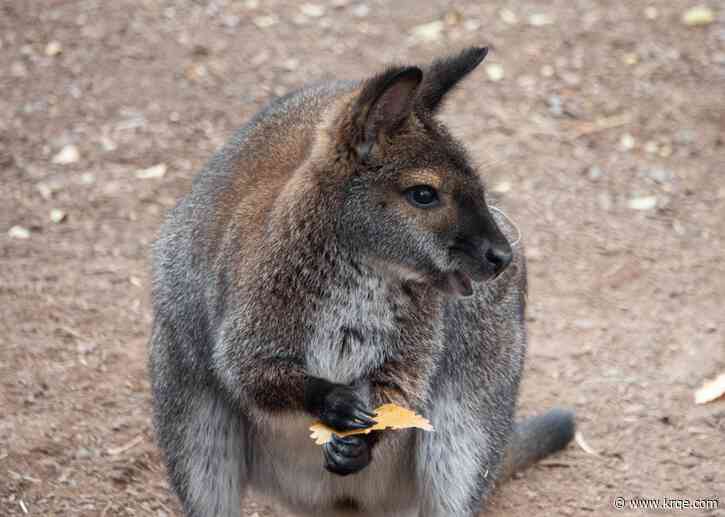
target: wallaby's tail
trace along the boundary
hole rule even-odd
[[[544,414],[526,419],[516,424],[515,429],[505,456],[501,479],[510,478],[514,473],[524,469],[548,455],[564,448],[574,437],[575,425],[573,412],[560,409],[553,409]]]

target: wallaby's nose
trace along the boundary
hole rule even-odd
[[[511,263],[513,256],[512,248],[508,242],[492,244],[485,254],[486,259],[494,266],[494,277],[498,277],[508,266]]]

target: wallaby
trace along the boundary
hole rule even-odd
[[[252,119],[210,161],[194,181],[191,191],[171,212],[154,247],[153,322],[150,351],[155,427],[171,481],[188,517],[238,517],[247,491],[273,498],[297,514],[315,516],[358,516],[473,517],[481,510],[496,481],[565,446],[573,435],[573,415],[558,409],[514,427],[513,420],[526,343],[525,319],[526,273],[522,245],[510,246],[513,231],[487,207],[483,182],[462,147],[435,117],[445,95],[486,57],[486,48],[472,48],[424,67],[394,66],[365,81],[320,83],[278,99]],[[435,432],[406,429],[335,438],[320,448],[310,438],[308,428],[317,418],[338,431],[370,427],[374,422],[374,408],[391,401],[429,418]]]

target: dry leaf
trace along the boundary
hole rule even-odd
[[[702,387],[695,392],[695,404],[703,404],[711,402],[725,396],[725,372],[713,380],[708,382],[705,382]]]
[[[318,421],[309,428],[312,432],[311,437],[317,445],[322,445],[330,441],[334,433],[342,437],[359,434],[366,434],[376,430],[383,430],[387,428],[395,429],[416,428],[422,429],[428,431],[433,431],[433,427],[428,420],[408,409],[392,404],[385,404],[375,410],[376,416],[374,417],[377,422],[374,426],[366,429],[337,432]]]

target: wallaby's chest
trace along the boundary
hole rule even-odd
[[[377,277],[363,277],[347,285],[346,289],[336,290],[323,302],[312,326],[312,331],[306,344],[306,356],[307,368],[310,374],[340,383],[349,383],[384,363],[396,349],[399,341],[400,330],[396,324],[396,314],[400,310],[398,293],[385,284],[383,280]]]

